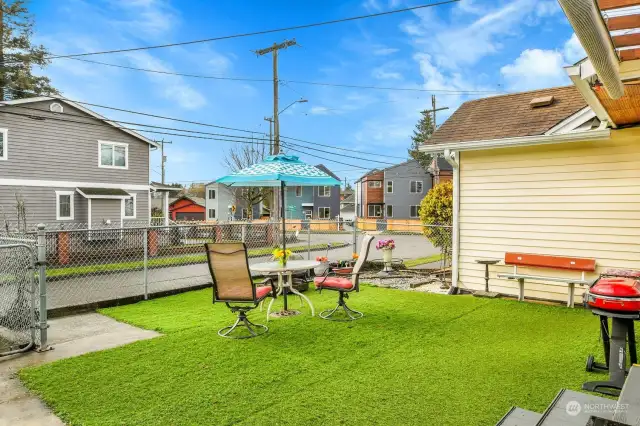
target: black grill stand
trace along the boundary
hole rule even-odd
[[[618,396],[624,384],[627,372],[627,341],[629,348],[629,359],[631,364],[637,364],[637,355],[635,338],[634,321],[640,319],[640,315],[636,313],[630,314],[593,309],[592,313],[599,316],[600,322],[600,328],[603,344],[605,359],[605,364],[595,362],[593,354],[588,357],[586,369],[590,371],[609,371],[609,380],[588,382],[583,384],[582,389],[593,392],[597,392],[613,396]],[[610,317],[612,324],[610,334],[608,322]]]

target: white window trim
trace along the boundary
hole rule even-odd
[[[208,210],[207,208],[207,217],[210,219],[216,219],[215,210],[217,209],[213,208],[209,208]],[[211,212],[213,209],[214,214],[215,215],[211,216]]]
[[[74,203],[75,205],[74,199],[75,191],[55,191],[56,195],[56,220],[61,221],[74,220],[74,212],[75,214]],[[70,217],[60,217],[60,195],[70,195]]]
[[[248,213],[249,213],[248,209],[246,208],[242,208],[241,211],[241,218],[244,219],[248,219],[249,217]]]
[[[215,199],[216,194],[215,192],[216,190],[212,188],[213,189],[208,189],[207,192],[208,199],[212,200]],[[211,197],[211,191],[214,191],[214,197]]]
[[[113,142],[109,141],[98,140],[98,167],[101,168],[114,169],[125,170],[129,168],[128,149],[128,143]],[[102,165],[101,159],[102,155],[101,156],[102,150],[102,145],[122,146],[125,147],[125,166],[105,165]],[[115,150],[112,156],[112,160],[116,159],[115,158]]]
[[[379,204],[372,204],[367,206],[367,216],[370,217],[380,218],[383,217],[383,206]],[[378,215],[373,214],[375,215],[370,214],[370,208],[374,207],[374,214],[375,212],[375,208],[378,207],[380,208],[380,214]]]
[[[322,186],[318,187],[318,196],[320,197],[327,198],[331,196],[331,187],[329,186]],[[320,191],[322,190],[323,192],[321,193]],[[328,189],[328,191],[325,190]]]
[[[0,132],[3,136],[3,154],[4,155],[0,156],[0,161],[8,160],[8,129],[4,128],[0,128]]]
[[[385,216],[390,218],[394,218],[393,217],[393,205],[385,205]],[[388,215],[388,211],[387,208],[390,207],[391,207],[391,212],[392,214],[390,215]]]
[[[387,193],[391,193],[391,195],[394,191],[393,192],[394,186],[394,182],[392,180],[388,180],[386,183],[385,192]],[[389,184],[391,184],[391,191],[387,190],[389,189]]]
[[[410,180],[410,185],[409,192],[413,194],[419,194],[423,193],[424,186],[424,182],[421,180],[412,180],[411,182]],[[418,191],[411,191],[411,184],[415,182],[416,184],[416,190],[418,181],[421,185],[421,189],[418,193]]]
[[[123,199],[122,198],[121,205],[121,216],[123,220],[134,219],[138,218],[137,217],[137,194],[135,193],[131,193],[131,197],[133,198],[133,208],[134,206],[133,216],[126,216],[125,201],[127,200]]]
[[[329,219],[331,218],[331,214],[330,207],[318,207],[318,218],[321,219]],[[328,212],[326,216],[325,214],[325,217],[321,217],[320,211],[326,209],[327,209]]]
[[[380,181],[367,181],[367,187],[370,188],[381,188],[382,186],[382,182]]]
[[[409,214],[410,218],[419,218],[419,210],[420,206],[418,205],[410,205],[410,210]],[[411,209],[412,207],[416,207],[416,216],[412,216],[411,213]]]
[[[298,197],[302,197],[302,191],[303,193],[302,186],[296,186],[295,189],[295,196]],[[298,196],[298,189],[300,190],[300,194]]]

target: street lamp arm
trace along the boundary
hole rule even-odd
[[[305,103],[309,101],[305,99],[301,99],[293,102],[279,112],[278,111],[278,115],[279,115],[293,105],[297,103]]]

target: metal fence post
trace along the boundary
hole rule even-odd
[[[243,224],[241,228],[241,241],[244,243],[246,243],[246,224]]]
[[[144,299],[148,301],[148,246],[149,232],[149,228],[145,228],[143,236],[143,250],[144,254],[143,259],[143,268],[144,290]]]
[[[47,296],[46,273],[46,241],[45,224],[37,224],[37,260],[39,284],[40,303],[39,312],[39,322],[38,327],[40,334],[40,344],[39,351],[48,350],[47,344],[48,336],[47,330],[48,326],[47,321]]]
[[[354,253],[358,253],[357,246],[357,222],[358,218],[356,217],[354,217],[353,226],[353,251]]]
[[[311,258],[311,252],[310,254],[311,248],[311,227],[309,222],[309,226],[307,228],[307,259],[310,260]]]

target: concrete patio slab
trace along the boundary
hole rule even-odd
[[[17,425],[23,426],[34,425],[63,425],[62,421],[57,417],[36,397],[30,394],[17,378],[16,373],[23,367],[42,364],[87,353],[113,348],[137,341],[156,337],[161,334],[153,331],[140,329],[114,320],[108,317],[95,313],[58,318],[50,320],[49,341],[53,349],[42,353],[32,352],[0,360],[0,426]]]

